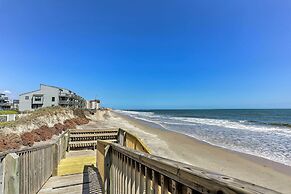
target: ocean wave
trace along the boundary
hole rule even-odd
[[[282,132],[283,131],[287,133],[287,134],[291,134],[291,132],[289,128],[283,128],[286,126],[278,125],[267,125],[265,124],[257,125],[250,123],[247,121],[233,121],[218,119],[195,118],[178,117],[174,117],[175,120],[179,120],[187,122],[196,124],[209,125],[227,128],[238,129],[246,130],[255,131],[265,132],[278,131]]]
[[[291,128],[291,124],[290,123],[286,123],[282,122],[281,123],[271,122],[258,121],[254,120],[249,120],[246,122],[257,124],[266,125],[275,126],[282,127],[282,126],[284,127]]]

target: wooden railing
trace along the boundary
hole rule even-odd
[[[103,141],[97,141],[97,165],[103,181],[105,194],[169,194],[189,194],[196,193],[219,194],[232,194],[237,193],[241,194],[246,193],[266,194],[277,193],[277,192],[249,183],[230,177],[218,174],[199,168],[179,162],[156,156],[126,147],[119,144]]]
[[[147,153],[151,153],[151,150],[144,144],[142,140],[131,133],[124,130],[120,128],[119,127],[117,138],[118,136],[118,143],[123,146],[136,150]]]
[[[48,179],[50,177],[57,174],[57,167],[61,159],[65,157],[65,153],[67,149],[68,143],[68,133],[64,132],[58,139],[52,143],[45,145],[41,146],[37,146],[13,152],[0,153],[0,172],[1,180],[3,180],[0,185],[0,191],[5,194],[32,194],[37,193]]]

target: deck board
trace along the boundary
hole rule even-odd
[[[102,194],[102,184],[100,176],[96,170],[96,168],[88,167],[88,169],[86,173],[76,174],[63,176],[59,176],[51,177],[38,193],[39,194]]]
[[[78,170],[76,174],[68,174],[61,176],[54,176],[49,179],[38,193],[39,194],[97,194],[102,193],[102,182],[98,171],[96,167],[83,160],[83,169],[80,173]],[[94,156],[95,158],[95,151],[89,150],[84,150],[80,151],[72,151],[68,152],[64,161],[68,160],[74,163],[78,158],[83,159]],[[70,168],[71,164],[69,166],[65,168]],[[62,168],[61,165],[58,167]],[[74,164],[77,166],[80,166],[78,165]]]

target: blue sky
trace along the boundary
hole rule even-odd
[[[117,108],[271,108],[291,108],[291,0],[243,0],[239,1],[227,0],[216,1],[204,0],[125,0],[121,1],[105,0],[52,0],[48,1],[34,0],[0,0],[0,90],[10,90],[15,97],[20,93],[39,88],[40,83],[70,88],[86,98],[100,98],[105,106]]]

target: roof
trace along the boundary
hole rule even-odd
[[[55,86],[53,86],[45,84],[40,84],[40,88],[42,86],[53,87],[54,88],[61,89],[70,91],[72,91],[68,89]]]
[[[95,102],[100,103],[100,100],[90,100],[90,102]]]
[[[26,92],[18,95],[20,96],[31,93],[36,92],[41,90],[39,88],[38,90],[33,90],[35,91]]]
[[[41,86],[53,87],[54,88],[63,90],[67,90],[71,92],[77,94],[71,90],[68,89],[55,86],[53,86],[45,84],[40,84],[40,88],[41,88]],[[20,96],[34,92],[40,91],[40,89],[39,89],[37,90],[32,91],[28,92],[26,92],[18,95]]]

